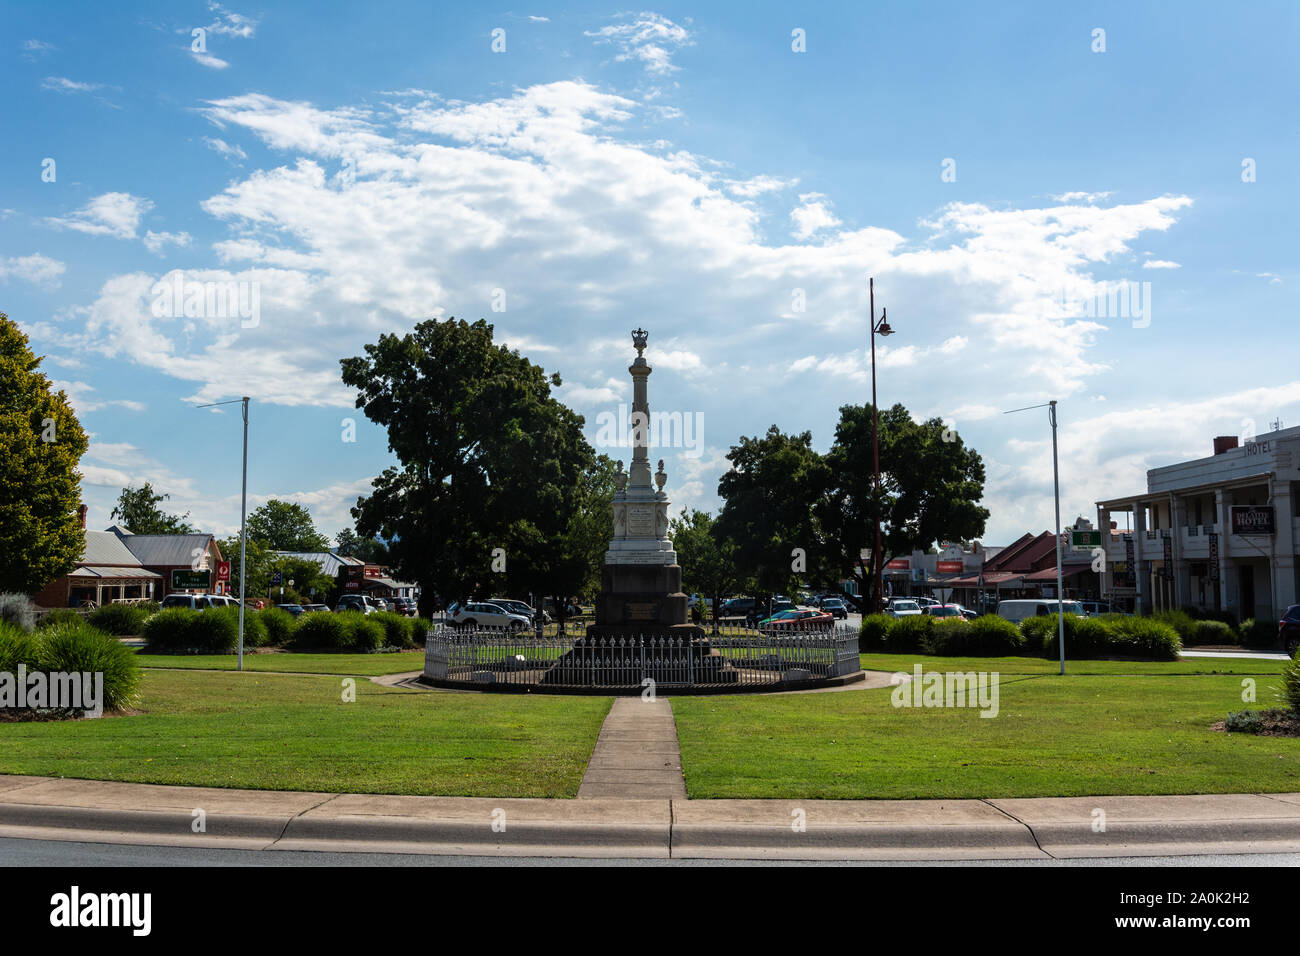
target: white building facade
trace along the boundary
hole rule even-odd
[[[1250,618],[1275,621],[1291,605],[1298,603],[1297,545],[1300,540],[1300,522],[1295,509],[1300,486],[1300,426],[1238,441],[1237,437],[1215,438],[1213,456],[1148,470],[1146,491],[1096,503],[1105,554],[1103,589],[1115,602],[1144,611],[1192,607],[1232,614],[1240,621]]]

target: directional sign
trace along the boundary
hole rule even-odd
[[[271,585],[282,585],[282,571],[274,571],[271,576]]]
[[[177,569],[171,571],[171,587],[173,591],[209,589],[211,585],[211,572],[207,570],[197,571],[186,569]]]

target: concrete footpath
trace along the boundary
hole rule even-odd
[[[1130,796],[989,800],[852,801],[628,799],[594,796],[575,800],[458,798],[229,790],[0,775],[0,836],[10,838],[278,850],[369,851],[450,855],[778,859],[931,860],[1140,856],[1300,851],[1300,793],[1138,797]]]

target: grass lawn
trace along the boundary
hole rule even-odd
[[[278,653],[244,654],[244,671],[352,675],[365,677],[424,670],[424,650],[391,653],[369,654],[326,653]],[[195,670],[236,670],[237,654],[189,655],[166,655],[137,653],[141,667]]]
[[[62,722],[0,723],[0,773],[239,788],[512,797],[574,797],[611,701],[607,698],[417,692],[356,681],[356,702],[342,702],[342,679],[336,676],[294,676],[146,670],[142,685],[140,715]],[[391,660],[398,655],[358,655],[366,659]]]
[[[1261,659],[1193,658],[1177,661],[1070,660],[1067,656],[1066,667],[1067,675],[1191,675],[1236,674],[1246,676],[1276,676],[1283,661]],[[862,669],[911,673],[915,663],[921,663],[924,670],[996,671],[1002,674],[1022,674],[1059,675],[1060,660],[1037,657],[945,657],[915,654],[865,653],[860,655]]]
[[[894,708],[890,688],[801,695],[674,698],[673,706],[690,798],[957,798],[1300,791],[1300,740],[1213,732],[1209,726],[1236,709],[1274,707],[1280,662],[1253,662],[1272,666],[1268,676],[1257,677],[1257,704],[1242,704],[1240,676],[1193,676],[1175,671],[1164,676],[1041,676],[1017,674],[995,662],[920,657],[925,670],[1001,670],[1000,713],[996,718],[981,718],[975,708]],[[880,669],[911,671],[912,658],[881,654],[892,662]]]

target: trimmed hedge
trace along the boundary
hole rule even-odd
[[[254,614],[264,626],[266,633],[266,643],[272,646],[288,646],[292,641],[297,625],[297,620],[292,614],[277,607],[269,607]]]
[[[119,709],[133,703],[142,676],[135,653],[115,638],[96,629],[83,620],[65,621],[54,624],[30,636],[14,626],[0,623],[0,671],[16,673],[19,664],[24,664],[29,671],[56,672],[86,672],[103,674],[103,705],[106,710]]]
[[[1198,620],[1190,641],[1185,637],[1183,641],[1184,645],[1233,645],[1237,643],[1237,639],[1231,628],[1227,623],[1217,620]]]
[[[1177,660],[1183,644],[1173,626],[1154,619],[1120,615],[1104,615],[1089,619],[1066,614],[1066,657],[1072,659],[1084,659],[1109,656],[1129,657],[1151,660]],[[1057,621],[1056,614],[1048,617],[1028,619],[1021,628],[1033,621],[1050,621],[1044,647],[1047,657],[1059,656]]]
[[[1275,621],[1252,619],[1242,621],[1239,630],[1240,643],[1244,646],[1251,647],[1269,647],[1275,645],[1277,641],[1278,627]]]
[[[126,604],[108,604],[92,612],[87,619],[88,624],[106,633],[118,636],[138,635],[149,614],[137,606]]]
[[[36,625],[38,630],[44,629],[59,623],[78,623],[86,620],[86,616],[71,608],[59,608],[51,611],[39,618]]]
[[[238,644],[238,607],[228,607],[198,611],[185,608],[172,608],[161,611],[145,621],[143,633],[149,652],[198,653],[236,653]],[[267,643],[267,630],[257,613],[245,612],[245,648],[262,646]]]
[[[1024,652],[1025,639],[1016,625],[996,615],[983,615],[971,620],[952,618],[931,618],[933,625],[928,640],[931,653],[940,656],[1014,656]]]
[[[415,646],[415,639],[413,633],[413,619],[394,612],[378,612],[367,617],[380,624],[384,629],[385,634],[384,645],[391,647],[408,648]]]
[[[895,619],[890,616],[878,613],[863,616],[860,627],[859,636],[859,646],[861,651],[885,651],[885,639],[888,632]]]
[[[25,594],[17,593],[1,593],[0,598],[0,621],[14,626],[27,633],[34,631],[36,617],[34,604]]]
[[[318,612],[305,615],[299,619],[293,637],[294,649],[325,649],[367,652],[376,650],[384,645],[386,636],[385,626],[374,618],[378,616],[353,612],[333,613]]]

